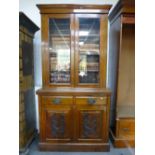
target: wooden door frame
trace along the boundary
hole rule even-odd
[[[42,17],[42,33],[41,31],[42,37],[42,70],[43,86],[48,87],[73,87],[74,83],[73,84],[74,80],[74,15],[72,14],[43,14]],[[50,83],[49,78],[50,77],[49,70],[49,48],[48,50],[49,44],[49,20],[50,18],[59,19],[63,19],[67,18],[70,19],[70,79],[71,79],[69,84],[60,83],[58,84]]]
[[[86,87],[97,88],[95,87],[101,88],[106,86],[106,77],[107,59],[107,37],[108,19],[107,14],[92,14],[88,13],[90,14],[75,14],[75,51],[74,59],[75,65],[75,86],[82,87]],[[100,60],[99,64],[100,68],[99,79],[99,83],[97,84],[87,83],[89,84],[80,84],[79,81],[78,71],[79,63],[78,64],[79,58],[79,51],[78,46],[79,38],[78,34],[79,30],[79,17],[82,18],[99,18],[100,20]]]
[[[41,31],[42,37],[42,45],[41,43],[42,49],[42,72],[43,82],[43,86],[48,87],[79,87],[98,88],[102,88],[106,86],[106,80],[107,60],[107,39],[108,19],[107,14],[82,14],[78,13],[80,14],[43,14],[41,19],[42,25],[42,33]],[[84,18],[99,18],[100,20],[100,60],[99,64],[100,68],[99,78],[100,76],[99,83],[97,84],[91,84],[93,83],[80,84],[78,83],[79,79],[78,72],[78,62],[79,58],[78,49],[78,44],[79,36],[78,38],[79,23],[78,19],[79,17]],[[49,18],[61,19],[65,18],[69,18],[70,20],[70,32],[71,37],[70,48],[71,55],[70,60],[70,66],[71,68],[70,73],[71,79],[71,83],[67,84],[59,83],[61,84],[53,84],[49,82],[49,53],[48,49],[49,39],[48,37],[49,33],[48,34],[49,28]]]

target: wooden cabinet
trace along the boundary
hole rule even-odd
[[[39,30],[39,27],[34,24],[23,12],[20,12],[19,15],[19,136],[20,134],[19,141],[19,151],[22,152],[26,151],[27,148],[29,144],[30,144],[36,133],[36,128],[35,109],[34,88],[34,80],[33,53],[33,39],[35,32]]]
[[[134,147],[134,129],[135,107],[135,4],[134,0],[126,1],[128,0],[120,0],[116,5],[111,12],[109,16],[110,23],[109,44],[109,70],[108,68],[109,76],[108,74],[109,80],[109,86],[112,91],[111,114],[111,136],[114,142],[114,146],[119,147]]]
[[[39,145],[41,150],[62,151],[108,151],[109,149],[108,135],[109,123],[110,90],[106,88],[106,75],[107,53],[107,35],[108,19],[107,15],[111,6],[109,5],[100,6],[78,5],[38,5],[41,14],[42,30],[42,56],[43,88],[37,91],[39,98],[40,134],[40,141]]]
[[[39,99],[40,127],[40,141],[39,145],[41,150],[62,151],[109,151],[109,135],[108,137],[109,131],[109,116],[110,96],[111,94],[109,90],[105,88],[67,88],[46,88],[36,91],[39,95]],[[67,96],[71,94],[73,96]]]

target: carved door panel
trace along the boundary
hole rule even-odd
[[[104,143],[106,140],[106,134],[107,130],[106,123],[106,107],[104,106],[94,106],[90,108],[87,106],[78,106],[77,109],[76,113],[77,131],[77,138],[79,142],[89,142],[87,141],[99,142],[103,141]]]
[[[67,108],[69,109],[65,108],[67,109],[53,109],[51,110],[47,109],[45,113],[45,133],[46,141],[54,142],[58,141],[63,142],[70,141],[72,137],[72,132],[71,128],[72,122],[71,124],[72,113],[71,109]]]

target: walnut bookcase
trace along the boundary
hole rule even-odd
[[[40,135],[40,140],[39,145],[41,150],[62,151],[109,151],[109,114],[110,98],[111,92],[106,87],[107,49],[107,37],[108,17],[108,13],[111,6],[109,5],[41,5],[37,5],[41,13],[42,51],[42,70],[43,88],[37,91],[39,98]]]

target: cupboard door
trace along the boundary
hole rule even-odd
[[[58,142],[63,142],[70,141],[72,138],[71,124],[72,114],[71,109],[49,109],[49,108],[45,110],[45,136],[46,141],[55,142],[60,141]]]
[[[92,14],[77,14],[75,20],[76,18],[76,30],[75,39],[76,43],[75,47],[76,55],[76,81],[76,85],[81,86],[85,86],[92,87],[92,86],[96,87],[103,86],[103,82],[102,82],[105,75],[103,75],[103,70],[105,70],[106,59],[104,59],[103,49],[107,48],[102,46],[103,43],[106,42],[106,38],[103,42],[104,35],[103,31],[107,32],[105,31],[107,27],[103,27],[104,22],[103,21],[103,17],[102,15]],[[101,77],[103,78],[101,80],[100,76]]]
[[[60,97],[62,96],[42,96],[42,104],[41,111],[42,115],[41,120],[41,136],[42,141],[51,142],[53,143],[58,141],[61,142],[67,142],[71,141],[73,133],[72,125],[73,123],[73,109],[72,111],[73,98],[70,96]]]
[[[43,60],[45,62],[46,60],[46,64],[44,63],[43,66],[43,74],[45,81],[46,85],[53,86],[71,86],[73,83],[73,61],[71,57],[73,57],[73,34],[71,34],[73,27],[73,19],[72,15],[66,14],[56,14],[58,15],[52,14],[54,15],[46,15],[42,18],[46,20],[44,21],[43,19],[43,24],[46,28],[47,29],[43,29],[43,38],[44,42],[43,42],[45,46],[43,48],[44,51],[43,54],[44,55]]]
[[[88,142],[92,141],[94,142],[98,142],[102,141],[105,142],[107,138],[106,137],[107,129],[106,122],[107,124],[106,109],[106,105],[95,105],[91,104],[87,105],[83,105],[76,103],[76,119],[77,125],[76,132],[77,140],[80,142]]]

